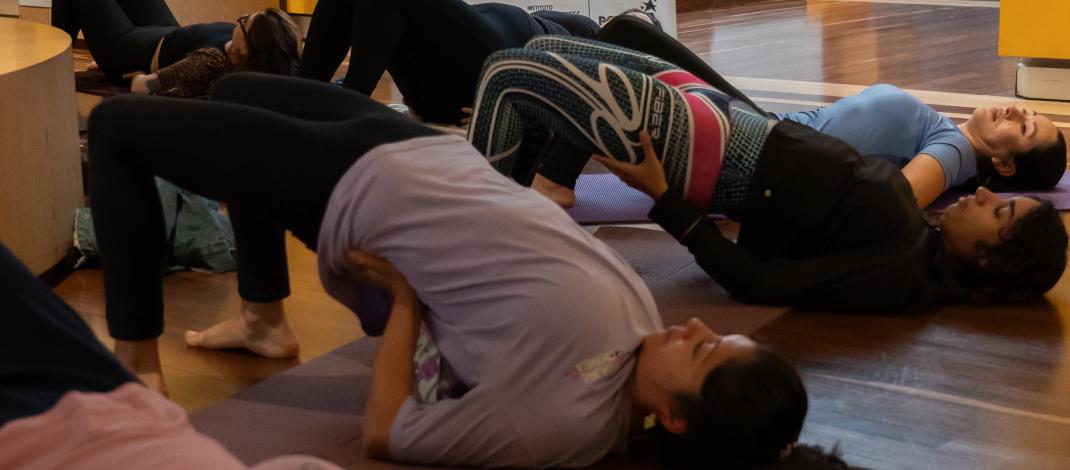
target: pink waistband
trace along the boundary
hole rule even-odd
[[[685,200],[697,209],[704,211],[710,208],[726,147],[730,129],[728,118],[712,103],[704,97],[680,90],[689,111],[691,127],[691,150],[688,180],[684,192]],[[692,74],[681,70],[674,70],[656,74],[654,78],[677,89],[684,87],[710,87]]]

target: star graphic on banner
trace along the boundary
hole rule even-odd
[[[656,9],[655,0],[647,0],[643,5],[643,9],[648,12],[652,12],[656,11]]]

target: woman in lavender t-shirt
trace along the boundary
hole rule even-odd
[[[90,118],[91,199],[104,272],[109,326],[119,358],[149,384],[162,389],[155,339],[162,332],[161,249],[165,240],[151,179],[157,176],[228,205],[239,247],[238,289],[244,303],[233,319],[205,331],[187,333],[189,345],[214,348],[243,347],[274,358],[296,353],[296,339],[284,320],[281,301],[288,293],[284,229],[318,252],[320,275],[327,292],[354,310],[368,334],[383,335],[364,421],[364,444],[371,455],[405,461],[487,467],[582,467],[623,448],[649,415],[675,458],[693,464],[766,465],[792,453],[807,407],[806,393],[796,372],[782,359],[742,335],[720,336],[698,320],[665,330],[646,286],[615,252],[581,228],[549,200],[501,175],[465,140],[437,133],[356,93],[325,84],[263,75],[239,75],[223,79],[207,102],[183,102],[150,97],[120,97],[100,104]],[[420,322],[425,322],[446,363],[463,386],[432,403],[415,399],[412,388],[414,347]]]

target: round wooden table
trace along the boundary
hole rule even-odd
[[[73,62],[70,37],[60,30],[45,25],[0,17],[0,149],[0,240],[36,274],[42,274],[64,258],[71,246],[75,208],[84,204],[79,145]]]

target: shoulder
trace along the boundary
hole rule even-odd
[[[870,87],[863,91],[859,96],[865,99],[874,105],[878,106],[885,112],[898,112],[921,109],[924,110],[932,110],[926,105],[913,95],[902,89],[893,85],[887,84],[878,84]]]
[[[904,90],[894,85],[884,83],[873,85],[868,87],[859,94],[860,96],[877,97],[908,97],[912,98],[914,97]]]

